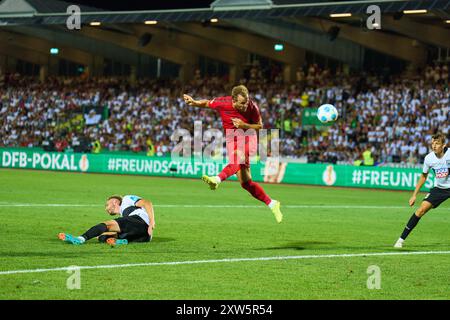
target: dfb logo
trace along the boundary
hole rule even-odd
[[[67,19],[66,21],[66,25],[69,30],[75,30],[73,29],[80,30],[81,28],[81,10],[79,6],[75,5],[71,5],[67,7],[67,11],[65,12],[70,15]]]

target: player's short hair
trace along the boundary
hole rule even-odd
[[[243,85],[239,85],[232,88],[232,97],[233,101],[237,101],[237,97],[240,95],[244,97],[248,97],[249,96],[249,92],[247,88]]]
[[[113,195],[107,198],[107,202],[112,199],[116,199],[119,200],[120,204],[122,203],[122,197],[119,195]]]
[[[443,145],[444,143],[445,145],[446,137],[443,133],[437,133],[433,135],[432,136],[432,140],[439,140]]]

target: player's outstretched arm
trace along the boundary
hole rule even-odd
[[[207,108],[209,103],[209,100],[195,100],[190,96],[186,94],[183,94],[183,98],[186,104],[196,107]]]
[[[155,223],[154,212],[152,203],[148,200],[144,199],[140,199],[135,205],[139,207],[143,207],[146,211],[149,217],[149,221],[150,223],[149,228],[154,229],[155,227]]]
[[[409,201],[409,205],[412,206],[413,206],[416,200],[417,195],[425,182],[426,182],[428,174],[429,173],[422,173],[417,183],[416,187],[412,196]]]

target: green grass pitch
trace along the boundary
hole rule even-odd
[[[212,191],[200,180],[194,180],[131,176],[66,173],[1,169],[0,177],[0,299],[295,299],[450,299],[450,240],[448,232],[450,223],[450,201],[431,211],[422,219],[405,243],[405,248],[399,251],[392,247],[414,210],[407,203],[411,193],[307,186],[262,184],[268,195],[281,201],[285,220],[278,225],[270,211],[251,196],[235,182],[224,182],[217,191]],[[151,200],[155,206],[156,226],[153,242],[112,248],[93,239],[83,246],[73,246],[57,240],[57,233],[64,232],[79,235],[92,226],[109,218],[104,210],[105,198],[112,194],[136,194]],[[67,288],[68,278],[74,275],[66,270],[32,271],[73,266],[106,266],[110,268],[80,269],[80,290]],[[373,274],[367,271],[370,266],[379,267],[381,288],[369,289],[367,284]],[[441,253],[412,255],[396,255],[400,252],[408,253],[436,251]],[[148,265],[121,267],[117,265],[139,263]],[[360,256],[367,253],[382,253],[376,256]],[[28,270],[21,273],[4,273],[17,270]],[[280,259],[256,260],[262,258],[285,257]],[[187,261],[191,263],[166,264]],[[58,203],[65,206],[49,206]]]

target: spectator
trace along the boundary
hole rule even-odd
[[[95,125],[99,123],[101,119],[101,115],[97,114],[96,114],[94,109],[91,109],[88,114],[85,114],[84,116],[85,120],[85,124],[88,125]]]
[[[373,144],[373,153],[381,163],[419,159],[427,153],[429,146],[424,142],[437,130],[450,132],[449,110],[448,65],[428,66],[420,77],[407,77],[402,75],[387,77],[370,73],[358,75],[345,74],[339,69],[335,72],[314,64],[300,70],[300,80],[289,87],[276,80],[283,73],[277,64],[256,64],[249,65],[248,75],[242,82],[251,82],[254,93],[253,97],[260,107],[266,128],[280,128],[283,132],[280,141],[281,156],[307,159],[316,162],[320,161],[352,164],[368,143]],[[43,147],[52,151],[54,146],[51,137],[59,137],[77,152],[88,152],[93,141],[100,148],[113,151],[130,150],[141,152],[149,152],[148,138],[153,142],[155,155],[169,155],[176,142],[169,139],[177,128],[188,129],[192,135],[195,120],[210,124],[202,130],[218,127],[220,119],[213,113],[207,110],[195,111],[190,107],[185,106],[180,96],[181,84],[176,80],[151,80],[139,79],[134,86],[122,78],[70,79],[51,78],[45,84],[31,78],[11,74],[0,89],[0,146]],[[315,107],[324,102],[334,103],[339,110],[339,120],[327,129],[325,136],[315,128],[305,128],[302,123],[302,107]],[[230,90],[218,77],[201,77],[198,70],[198,76],[182,90],[200,96],[219,96]],[[83,107],[104,106],[109,112],[109,117],[101,121],[101,116],[91,112],[84,118],[81,112]]]

